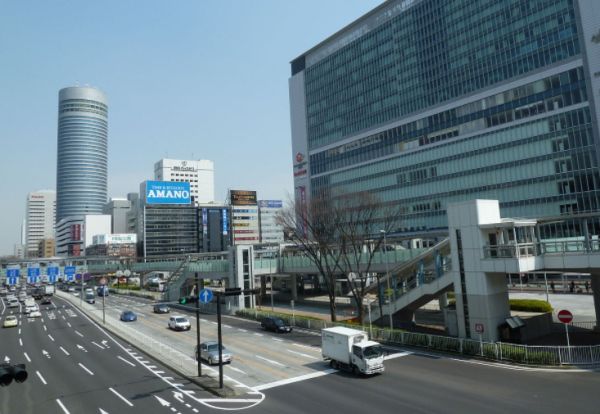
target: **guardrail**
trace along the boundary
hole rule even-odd
[[[370,333],[370,337],[374,340],[391,345],[416,347],[436,351],[447,352],[501,362],[507,362],[538,366],[600,366],[600,345],[584,346],[537,346],[498,342],[490,342],[428,334],[386,329],[353,324],[347,324],[309,318],[295,315],[275,314],[293,326],[307,329],[318,330],[329,327],[340,326],[363,330]],[[237,312],[238,315],[259,320],[265,316],[274,315],[270,312],[246,309]]]
[[[483,247],[484,258],[515,258],[526,257],[549,254],[589,253],[596,253],[600,252],[600,240],[593,239],[589,240],[548,241],[542,241],[534,243],[524,243],[496,245],[487,246]]]

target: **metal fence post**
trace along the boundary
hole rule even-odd
[[[463,354],[463,338],[460,338],[459,343],[459,350],[460,354]]]
[[[432,337],[431,335],[427,335],[428,341],[428,348],[431,348],[432,346]]]
[[[499,353],[500,361],[502,361],[502,343],[500,342],[498,347],[499,349]]]
[[[527,365],[528,363],[528,347],[527,345],[523,346],[525,347],[525,359]]]

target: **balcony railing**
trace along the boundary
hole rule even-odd
[[[505,245],[498,245],[486,246],[483,248],[484,254],[484,258],[518,258],[527,257],[550,254],[588,253],[600,253],[600,240],[594,239],[590,240],[572,240],[562,241],[558,240],[550,241],[545,241],[534,243],[524,243]]]

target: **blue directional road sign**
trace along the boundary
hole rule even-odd
[[[8,269],[6,270],[6,274],[8,278],[18,278],[20,273],[20,269],[16,268],[11,268],[13,269]]]
[[[65,266],[64,269],[64,273],[67,278],[68,281],[72,281],[74,280],[74,276],[76,271],[76,267],[74,266]]]
[[[7,277],[7,281],[9,285],[16,285],[18,280],[18,276],[16,277]]]
[[[207,303],[211,302],[213,297],[213,293],[212,290],[208,289],[202,289],[199,294],[199,299],[201,303]]]
[[[59,272],[59,268],[55,266],[52,266],[47,268],[48,282],[51,283],[55,283]]]
[[[28,283],[32,284],[38,282],[38,280],[40,273],[40,268],[38,267],[28,267]]]

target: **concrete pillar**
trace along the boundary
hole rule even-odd
[[[448,300],[447,299],[447,295],[446,293],[442,293],[438,299],[439,306],[440,310],[445,309],[443,308],[447,307]]]
[[[291,291],[291,296],[292,300],[297,301],[298,297],[297,292],[297,275],[295,274],[291,274],[291,282],[290,280],[291,287],[290,285]]]
[[[600,331],[600,273],[596,274],[591,274],[591,287],[593,292],[595,312],[596,316],[596,324],[595,329]]]

